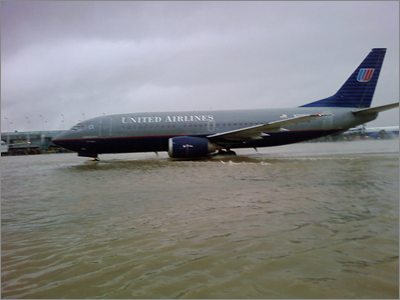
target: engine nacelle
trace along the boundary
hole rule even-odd
[[[192,137],[186,136],[179,137],[169,138],[168,152],[169,156],[173,158],[194,158],[207,157],[211,153],[221,148],[216,145],[217,144],[210,143],[207,138]]]

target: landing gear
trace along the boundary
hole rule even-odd
[[[97,153],[92,153],[92,159],[93,157],[92,161],[100,161],[100,160]]]
[[[98,153],[92,152],[78,152],[78,156],[85,157],[93,158],[89,161],[99,161],[100,159],[98,157]]]
[[[229,149],[225,150],[220,150],[214,155],[219,156],[236,156],[236,153],[233,151]]]
[[[92,158],[92,161],[99,161],[98,155],[99,154],[94,152],[90,152],[84,151],[86,152],[78,152],[78,156],[84,157],[88,157]]]

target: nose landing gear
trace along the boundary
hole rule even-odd
[[[92,152],[80,152],[79,151],[78,156],[85,157],[89,157],[93,159],[90,161],[99,161],[100,159],[98,157],[98,153]]]

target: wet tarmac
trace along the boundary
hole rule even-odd
[[[91,162],[74,154],[1,157],[2,279],[2,298],[314,298],[399,298],[399,140],[329,143],[308,143],[261,149],[258,153],[251,149],[237,151],[238,156],[195,161],[171,161],[164,152],[158,156],[152,153],[113,155],[103,155],[100,162]]]

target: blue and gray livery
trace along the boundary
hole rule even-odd
[[[396,103],[370,108],[386,51],[386,48],[374,48],[351,75],[339,90],[332,96],[294,108],[210,111],[157,112],[133,113],[103,116],[87,120],[76,125],[56,137],[53,142],[62,147],[77,152],[79,156],[90,157],[97,159],[99,154],[112,153],[145,152],[154,152],[167,151],[171,158],[188,159],[206,157],[215,153],[226,154],[235,154],[231,149],[240,148],[253,148],[275,146],[295,143],[343,132],[355,126],[369,122],[377,118],[379,112],[398,107],[400,103]]]

